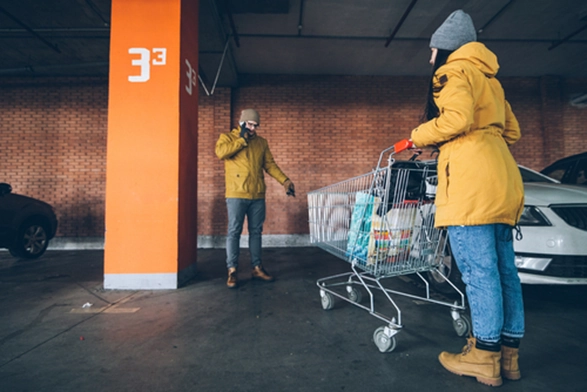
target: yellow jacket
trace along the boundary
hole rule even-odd
[[[438,184],[436,198],[436,227],[460,225],[476,225],[500,223],[515,225],[521,216],[524,200],[523,184],[518,167],[508,147],[521,137],[519,125],[505,97],[502,86],[495,77],[499,68],[496,56],[481,43],[471,42],[454,51],[448,58],[447,62],[437,70],[433,78],[434,99],[441,115],[415,128],[410,135],[416,147],[438,145],[440,152],[438,159]]]
[[[234,129],[229,133],[221,134],[216,144],[215,152],[218,157],[225,162],[225,172],[226,198],[265,199],[266,188],[263,171],[265,171],[283,185],[288,178],[276,164],[265,139],[257,135],[247,141],[240,137],[240,127]]]

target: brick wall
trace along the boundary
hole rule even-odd
[[[224,169],[223,162],[218,159],[215,154],[215,144],[220,134],[230,129],[231,121],[231,88],[216,88],[212,96],[206,96],[200,88],[199,107],[198,168],[198,235],[218,235],[226,232],[227,215],[224,194]]]
[[[562,108],[563,112],[562,131],[565,136],[564,139],[563,151],[558,151],[559,155],[555,157],[552,161],[546,162],[547,165],[563,156],[571,155],[583,152],[587,150],[586,144],[587,130],[587,108],[579,108],[566,104]],[[567,99],[572,96],[576,96],[580,94],[584,94],[587,90],[587,79],[571,79],[562,84],[563,91],[562,92],[563,99]]]
[[[217,88],[211,97],[201,91],[199,100],[198,235],[224,235],[226,231],[223,164],[213,153],[218,135],[236,125],[241,109],[254,106],[261,114],[260,134],[267,139],[277,163],[296,185],[297,198],[286,197],[282,187],[267,175],[267,221],[263,232],[267,234],[307,234],[306,192],[367,172],[375,165],[382,149],[403,138],[409,137],[410,130],[417,125],[422,111],[427,82],[426,78],[410,77],[244,75],[238,89]],[[103,236],[104,230],[104,204],[107,121],[107,79],[84,78],[80,79],[0,79],[0,143],[3,155],[0,165],[0,181],[11,183],[15,191],[45,200],[55,206],[60,220],[58,236],[71,237]],[[568,96],[587,90],[587,80],[550,78],[510,78],[502,81],[508,98],[522,126],[523,139],[512,148],[518,163],[539,170],[555,159],[587,150],[587,110],[568,105]]]
[[[54,206],[59,219],[58,236],[78,237],[103,236],[104,230],[106,143],[107,127],[107,80],[103,78],[66,79],[0,79],[0,145],[2,149],[0,168],[0,181],[11,183],[14,192],[42,199]]]

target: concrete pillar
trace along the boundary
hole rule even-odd
[[[195,273],[197,249],[197,144],[198,93],[196,71],[198,67],[198,0],[112,0],[107,157],[104,285],[105,289],[165,289],[176,288]]]

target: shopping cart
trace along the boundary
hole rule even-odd
[[[308,210],[311,243],[350,263],[352,271],[320,279],[316,282],[320,289],[321,303],[324,310],[333,309],[335,296],[368,311],[373,316],[388,323],[374,331],[373,339],[380,352],[392,352],[396,346],[395,335],[403,328],[401,310],[391,295],[399,295],[450,307],[454,329],[460,337],[472,330],[470,322],[465,314],[465,296],[441,271],[443,257],[451,257],[446,254],[447,238],[446,231],[434,228],[434,198],[437,180],[435,165],[419,160],[396,161],[394,155],[412,147],[410,140],[404,140],[381,152],[376,169],[370,172],[308,193]],[[433,270],[455,290],[461,300],[449,302],[432,298],[428,281],[421,274]],[[418,295],[389,289],[382,285],[386,278],[416,274],[423,283],[424,295]],[[395,314],[390,317],[376,310],[375,292],[383,292],[383,303]],[[362,289],[368,293],[369,301],[368,306],[362,304]],[[383,160],[387,154],[387,165]]]

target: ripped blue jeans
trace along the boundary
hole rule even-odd
[[[522,338],[524,334],[524,311],[521,285],[515,264],[515,257],[513,243],[512,227],[504,224],[489,224],[476,226],[452,226],[448,227],[450,246],[466,287],[466,292],[470,306],[473,328],[473,336],[482,341],[498,343],[501,337]]]

